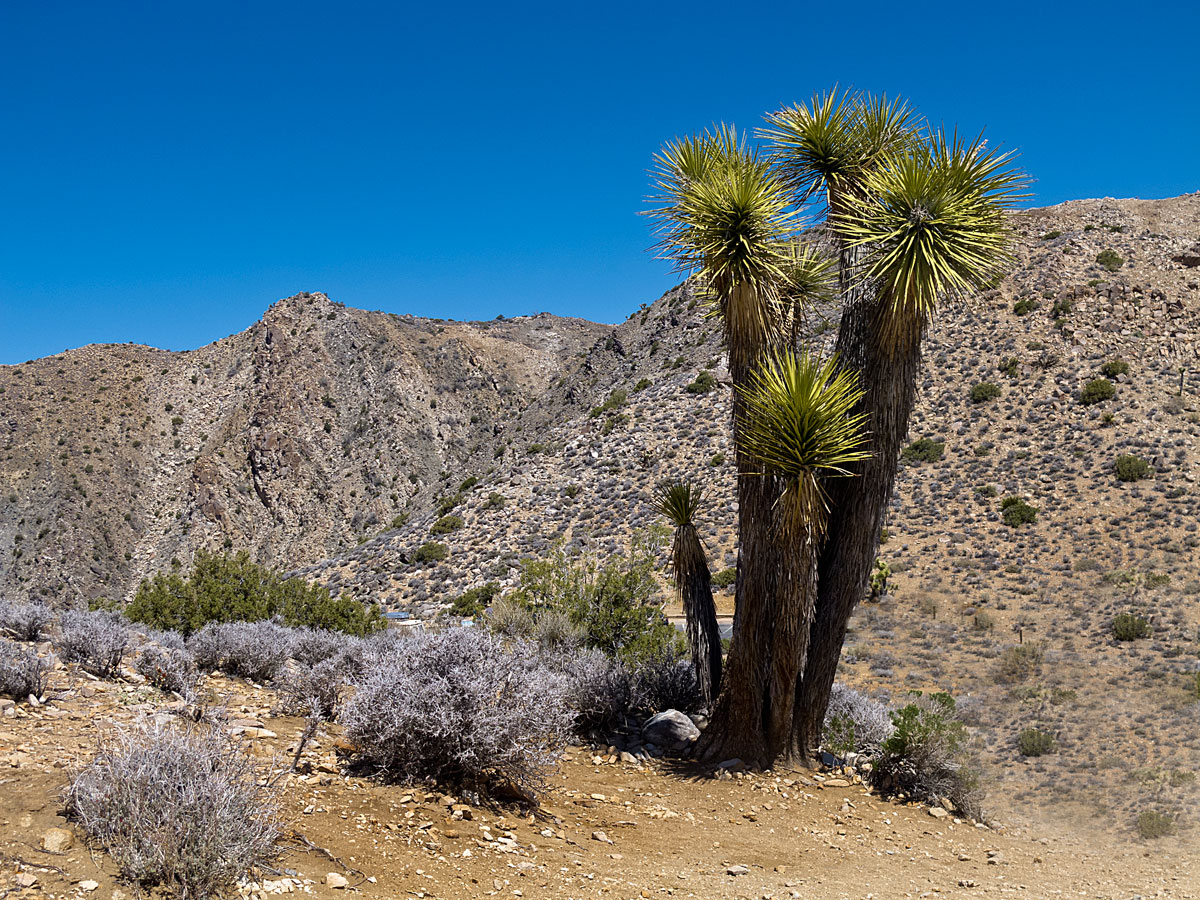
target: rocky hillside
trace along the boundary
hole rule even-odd
[[[145,575],[189,558],[198,547],[248,548],[259,560],[283,567],[312,563],[344,551],[407,515],[427,508],[441,476],[478,452],[487,455],[508,423],[611,328],[547,315],[469,324],[347,309],[320,294],[302,294],[278,302],[250,329],[195,351],[172,353],[135,345],[91,346],[15,366],[0,367],[0,593],[16,598],[37,594],[60,606],[98,597],[125,598]]]

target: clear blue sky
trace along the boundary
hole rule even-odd
[[[64,2],[2,3],[0,44],[0,363],[13,363],[91,342],[132,341],[177,349],[195,347],[247,327],[276,299],[303,290],[323,290],[346,305],[453,318],[485,318],[543,310],[616,322],[678,280],[666,263],[653,258],[643,207],[651,156],[664,140],[722,119],[753,128],[764,112],[834,84],[905,94],[928,116],[1020,148],[1040,205],[1091,196],[1163,197],[1200,189],[1200,66],[1195,59],[1200,17],[1192,3],[829,4],[679,3],[284,3]]]

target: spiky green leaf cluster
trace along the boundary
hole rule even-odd
[[[905,101],[850,91],[839,92],[836,88],[822,94],[814,94],[810,102],[787,107],[767,116],[768,127],[759,131],[759,135],[771,143],[781,177],[802,203],[823,191],[829,197],[851,191],[884,155],[914,146],[917,139],[914,113]]]
[[[911,150],[889,156],[864,177],[862,193],[848,195],[841,211],[831,216],[831,223],[850,246],[864,247],[869,255],[861,276],[878,281],[891,318],[898,323],[924,319],[931,314],[941,296],[968,294],[1004,274],[1010,261],[1011,236],[1006,213],[1023,197],[1024,179],[1011,165],[1013,154],[989,149],[981,137],[969,142],[939,132]]]
[[[689,481],[681,480],[661,483],[654,491],[653,500],[655,509],[677,527],[682,527],[693,524],[703,496],[703,489]]]
[[[862,396],[855,374],[839,368],[835,359],[821,360],[808,354],[783,351],[766,354],[741,391],[744,404],[740,431],[744,448],[759,467],[759,474],[783,478],[788,483],[786,499],[801,522],[819,523],[824,517],[824,499],[820,484],[822,478],[850,475],[848,467],[870,455],[866,447],[865,414],[852,412]]]

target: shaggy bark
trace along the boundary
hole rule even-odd
[[[685,573],[681,573],[679,587],[686,623],[687,635],[701,695],[707,708],[711,709],[720,689],[722,672],[721,641],[711,586],[711,574],[695,527],[691,524],[677,528],[673,555],[676,560],[689,560],[693,566]]]
[[[866,591],[896,473],[896,463],[914,405],[925,321],[912,322],[908,328],[886,334],[885,306],[870,296],[859,296],[844,308],[836,349],[843,365],[859,372],[864,395],[855,412],[866,412],[872,456],[855,467],[857,477],[836,479],[829,486],[830,513],[824,546],[818,564],[818,586],[807,660],[796,694],[795,741],[805,748],[817,747],[850,616]]]

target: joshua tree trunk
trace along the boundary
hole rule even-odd
[[[722,651],[720,634],[711,586],[711,576],[694,526],[689,525],[677,529],[675,554],[678,559],[684,549],[677,544],[684,541],[693,541],[699,554],[700,564],[680,589],[689,643],[701,695],[710,711],[721,687]]]
[[[699,747],[699,756],[712,762],[738,758],[749,765],[768,765],[767,733],[772,717],[778,712],[771,696],[770,676],[776,618],[775,613],[778,573],[773,560],[771,518],[778,490],[770,479],[752,475],[738,475],[739,554],[736,587],[736,603],[732,642],[717,701]]]
[[[870,437],[872,456],[854,468],[859,477],[835,479],[829,489],[830,518],[818,567],[818,586],[807,660],[796,695],[795,740],[806,748],[817,747],[850,616],[865,593],[878,546],[885,513],[894,486],[897,459],[914,403],[925,321],[915,321],[902,328],[886,330],[886,304],[869,295],[857,297],[845,308],[840,326],[837,348],[842,364],[859,372],[864,395],[856,411],[868,412],[866,430]]]

